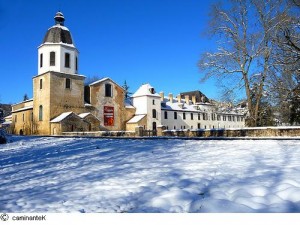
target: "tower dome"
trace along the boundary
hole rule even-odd
[[[68,28],[64,26],[64,23],[65,19],[62,13],[60,12],[61,11],[57,12],[54,18],[55,22],[55,25],[48,29],[48,30],[43,40],[43,44],[46,43],[60,43],[69,44],[73,45],[73,42],[71,34]]]

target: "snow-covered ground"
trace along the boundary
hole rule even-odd
[[[294,140],[181,140],[102,139],[93,139],[37,137],[13,137],[13,142],[0,146],[0,211],[11,212],[300,212],[300,141]]]

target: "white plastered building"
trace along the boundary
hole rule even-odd
[[[183,98],[181,93],[175,99],[171,93],[166,98],[163,92],[156,93],[154,88],[149,84],[144,84],[132,95],[131,99],[132,105],[136,110],[134,117],[127,123],[134,123],[139,126],[143,126],[144,129],[150,130],[154,130],[159,126],[163,126],[168,130],[173,130],[188,129],[192,130],[203,129],[218,129],[239,128],[243,128],[245,125],[245,117],[243,113],[237,109],[224,112],[219,109],[216,105],[209,102],[203,101],[203,96],[200,101],[196,96],[191,96],[185,95]],[[138,123],[144,119],[144,123]],[[145,117],[147,121],[145,124]]]

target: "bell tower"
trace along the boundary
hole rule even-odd
[[[55,22],[55,25],[49,28],[44,38],[42,44],[38,48],[38,75],[51,71],[72,74],[78,74],[78,57],[79,53],[77,49],[74,44],[71,34],[68,28],[64,26],[65,19],[63,14],[61,12],[57,12],[54,18]]]
[[[42,43],[38,48],[38,74],[33,77],[33,114],[34,132],[38,134],[51,134],[51,120],[66,112],[73,112],[78,114],[84,112],[84,76],[78,74],[78,57],[79,53],[74,44],[70,31],[64,25],[65,20],[64,16],[61,12],[57,12],[54,18],[55,24],[49,28],[44,38]]]

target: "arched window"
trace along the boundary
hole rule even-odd
[[[44,88],[43,87],[43,81],[44,80],[40,79],[40,89]]]
[[[39,107],[39,121],[42,121],[43,119],[43,107],[41,104]]]
[[[69,53],[65,53],[65,66],[66,68],[70,68],[70,54]]]
[[[41,52],[40,57],[40,67],[43,67],[43,54]]]
[[[106,83],[105,86],[105,97],[112,97],[112,85],[108,83]]]
[[[168,112],[166,110],[164,113],[164,118],[167,119],[168,119]]]
[[[50,52],[50,66],[55,66],[55,52]]]
[[[156,109],[153,109],[152,112],[153,119],[154,118],[158,117],[157,116]]]
[[[177,112],[174,112],[174,119],[177,119]]]

